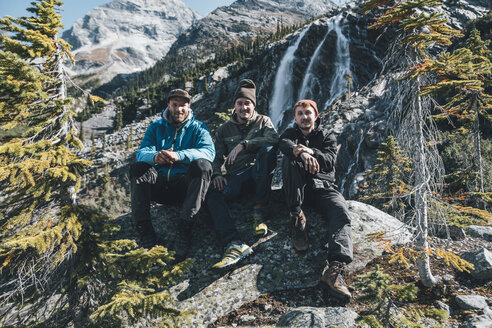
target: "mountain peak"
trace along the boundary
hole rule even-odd
[[[200,15],[188,7],[180,0],[115,0],[93,9],[82,18],[78,19],[71,28],[63,33],[63,38],[73,46],[76,63],[74,73],[95,73],[104,69],[104,76],[103,80],[107,81],[119,73],[130,73],[142,70],[150,66],[165,55],[179,34],[185,30],[201,17]]]

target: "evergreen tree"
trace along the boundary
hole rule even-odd
[[[106,151],[106,146],[107,140],[106,140],[107,138],[106,133],[105,131],[103,135],[102,148],[102,152],[105,153]]]
[[[469,134],[473,137],[474,151],[474,164],[470,169],[473,183],[471,188],[466,188],[473,194],[484,195],[484,172],[481,147],[480,124],[480,118],[492,122],[492,96],[486,93],[484,86],[489,81],[492,74],[491,52],[488,48],[489,41],[483,42],[477,29],[473,29],[466,43],[466,47],[455,50],[452,54],[447,52],[440,54],[438,60],[427,62],[418,70],[435,73],[439,78],[438,82],[425,88],[421,94],[449,94],[453,95],[442,108],[445,113],[437,117],[444,118],[451,117],[456,118],[461,126],[457,133]]]
[[[5,138],[0,144],[0,186],[3,194],[0,209],[0,304],[2,312],[0,325],[21,326],[41,325],[39,313],[43,313],[46,326],[67,325],[69,321],[81,325],[89,320],[88,315],[92,313],[92,320],[98,325],[115,326],[118,321],[135,322],[139,316],[163,316],[162,325],[178,322],[187,314],[172,308],[168,288],[191,263],[183,262],[174,267],[168,265],[173,255],[161,246],[148,250],[139,247],[134,241],[116,239],[117,226],[92,210],[77,204],[77,193],[81,185],[82,175],[91,163],[75,155],[75,150],[82,148],[74,122],[74,113],[70,110],[71,99],[66,98],[65,78],[62,63],[71,57],[68,43],[56,37],[59,29],[63,29],[58,11],[63,2],[56,0],[37,0],[28,9],[32,16],[15,19],[11,17],[0,18],[0,128],[6,131],[20,125],[27,130],[22,136]]]
[[[394,136],[389,136],[377,152],[379,156],[374,167],[366,172],[368,185],[364,189],[365,196],[361,199],[368,200],[372,200],[377,207],[381,207],[388,213],[401,219],[405,217],[405,208],[409,205],[406,199],[410,193],[411,189],[408,183],[411,170],[409,160],[398,146]]]
[[[91,153],[94,154],[95,154],[96,150],[95,141],[95,136],[93,131],[91,134]]]
[[[428,203],[434,192],[442,186],[443,165],[437,150],[434,145],[437,131],[433,121],[429,120],[433,108],[431,100],[421,94],[422,85],[426,83],[427,75],[417,69],[425,62],[432,61],[429,49],[433,46],[443,46],[450,45],[452,37],[460,34],[446,25],[446,19],[434,9],[443,4],[438,0],[392,1],[384,0],[370,0],[363,5],[362,11],[367,13],[376,8],[382,8],[382,13],[371,27],[376,28],[391,25],[397,29],[398,35],[394,40],[387,58],[388,67],[396,71],[400,78],[401,85],[397,86],[398,91],[392,95],[394,114],[397,118],[399,134],[396,135],[401,146],[408,151],[411,159],[413,174],[412,191],[415,207],[416,247],[420,254],[416,260],[420,278],[423,285],[429,287],[437,282],[431,271],[429,262],[428,225],[429,218],[428,209]]]

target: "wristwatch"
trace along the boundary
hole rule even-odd
[[[247,141],[245,140],[241,141],[240,143],[244,148],[245,150],[247,147]]]

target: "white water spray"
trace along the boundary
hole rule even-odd
[[[343,93],[347,91],[347,81],[345,77],[348,74],[352,75],[350,68],[351,62],[349,48],[349,41],[347,37],[342,33],[342,24],[338,23],[334,25],[334,29],[337,35],[336,50],[336,57],[334,65],[335,69],[335,73],[330,86],[330,98],[326,102],[323,108],[326,108],[332,104],[334,100],[340,97]]]
[[[294,103],[292,95],[294,91],[291,78],[293,71],[293,65],[295,57],[294,55],[301,41],[309,28],[309,25],[299,34],[296,41],[293,45],[289,46],[282,59],[276,74],[273,91],[273,94],[269,105],[270,109],[270,116],[275,127],[278,127],[282,121],[284,110],[290,110]]]

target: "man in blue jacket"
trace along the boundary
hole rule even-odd
[[[152,123],[148,128],[137,152],[137,162],[131,166],[130,170],[132,202],[132,215],[143,245],[150,248],[157,243],[156,233],[151,222],[150,209],[150,202],[154,201],[161,204],[174,204],[178,202],[182,202],[177,232],[174,244],[175,255],[178,260],[185,259],[191,244],[191,231],[194,217],[200,209],[210,183],[212,172],[211,162],[215,159],[215,151],[211,136],[205,124],[195,119],[190,108],[191,97],[185,90],[173,89],[168,96],[168,106],[162,113],[162,118]]]

